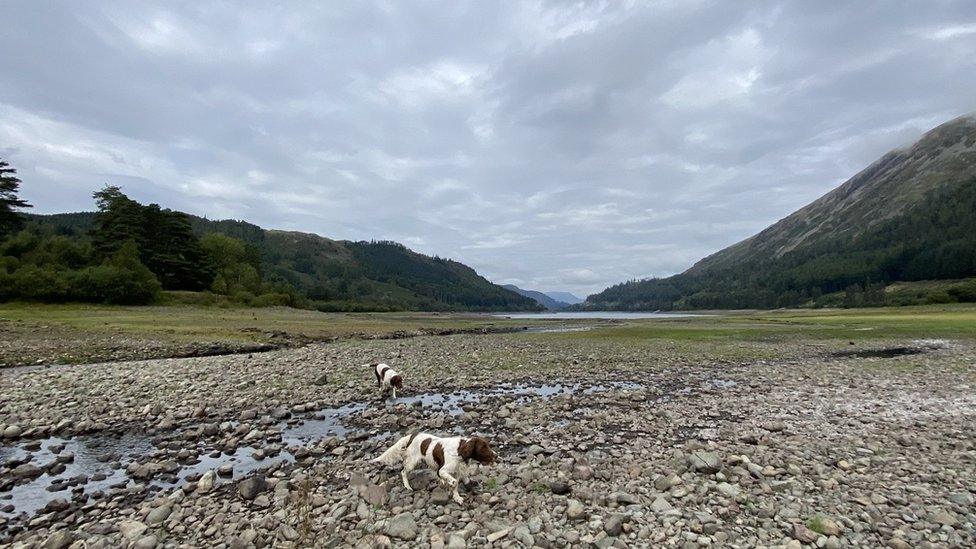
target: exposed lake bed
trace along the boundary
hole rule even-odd
[[[490,542],[524,546],[733,544],[743,546],[799,543],[825,546],[898,544],[962,547],[972,542],[974,453],[976,350],[969,341],[919,342],[912,338],[852,341],[803,337],[704,341],[693,344],[616,335],[612,326],[579,332],[425,336],[391,340],[350,340],[254,354],[107,363],[27,372],[2,379],[0,474],[6,482],[25,463],[40,469],[0,491],[0,544],[83,540],[90,547],[193,545],[322,547],[379,543],[483,546]],[[450,501],[428,471],[413,474],[414,493],[403,490],[395,471],[368,463],[402,434],[417,430],[439,434],[479,434],[491,440],[500,462],[471,471],[462,507]],[[406,387],[396,401],[380,399],[365,362],[384,359],[406,375]]]

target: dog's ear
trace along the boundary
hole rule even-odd
[[[390,383],[390,384],[398,389],[402,389],[402,378],[400,375],[396,375],[391,378]]]
[[[469,439],[462,439],[458,447],[458,454],[462,459],[467,460],[471,459],[474,454],[475,448],[474,442]]]
[[[495,455],[491,449],[488,441],[480,437],[476,437],[473,442],[474,447],[472,454],[474,458],[481,463],[488,464],[494,463]]]

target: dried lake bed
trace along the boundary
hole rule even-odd
[[[297,547],[376,546],[475,547],[818,546],[965,547],[976,543],[976,440],[976,345],[968,338],[879,337],[855,339],[771,333],[700,338],[654,336],[660,328],[630,325],[573,332],[426,336],[389,340],[343,340],[252,354],[103,363],[0,375],[0,545],[62,547]],[[368,463],[401,434],[418,430],[440,434],[479,434],[491,440],[501,458],[495,466],[473,468],[462,491],[464,506],[452,502],[430,472],[414,472],[414,493],[403,490],[396,471]],[[385,360],[404,373],[407,385],[397,401],[379,399],[365,362]]]

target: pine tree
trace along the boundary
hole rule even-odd
[[[17,196],[21,180],[16,177],[16,170],[0,158],[0,241],[4,240],[7,236],[20,227],[22,223],[20,216],[16,209],[21,208],[28,208],[32,206]]]

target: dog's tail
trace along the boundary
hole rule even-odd
[[[408,443],[413,437],[409,435],[405,435],[399,439],[396,443],[387,450],[380,456],[372,460],[374,462],[389,465],[396,463],[396,461],[401,459],[403,454],[407,448]]]

